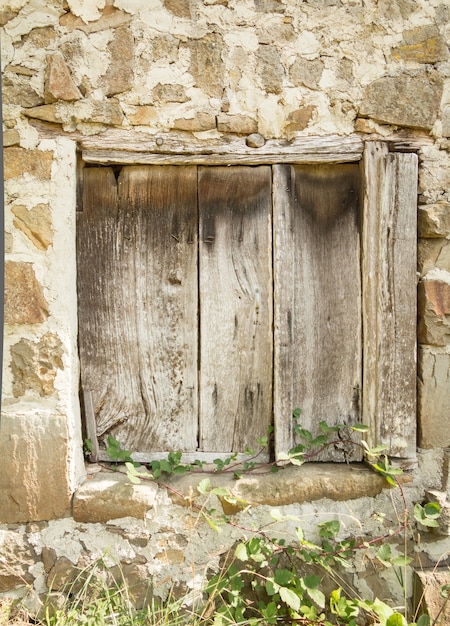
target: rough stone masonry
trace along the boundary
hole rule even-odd
[[[72,495],[84,479],[78,385],[75,246],[76,144],[80,137],[105,136],[113,130],[154,137],[175,134],[201,142],[257,134],[260,138],[287,141],[304,137],[357,134],[363,139],[404,140],[419,153],[418,242],[418,366],[418,440],[420,465],[411,484],[405,487],[409,503],[423,499],[426,488],[449,493],[447,450],[450,446],[450,12],[447,0],[3,0],[0,15],[2,62],[6,206],[5,337],[0,452],[0,547],[0,593],[18,587],[26,595],[28,583],[39,594],[51,583],[56,590],[71,573],[114,545],[110,558],[122,564],[130,578],[142,580],[152,574],[164,582],[167,572],[188,578],[186,511],[163,493],[152,497],[159,514],[144,512],[107,523],[73,520]],[[388,511],[389,498],[381,494],[340,504],[324,499],[290,507],[319,519],[327,511],[342,513],[349,508],[366,523],[374,511]],[[195,530],[198,567],[212,562],[237,536],[220,539],[201,528]],[[430,565],[450,548],[445,534],[423,548]],[[264,521],[268,513],[262,505],[254,517]]]

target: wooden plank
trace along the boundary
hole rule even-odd
[[[201,322],[200,373],[200,451],[243,452],[248,447],[257,448],[257,439],[265,435],[272,418],[272,296],[271,195],[271,167],[263,166],[258,168],[235,167],[199,168],[200,262],[200,318]]]
[[[104,439],[110,433],[127,449],[140,452],[168,450],[195,450],[197,444],[197,227],[196,168],[132,167],[122,168],[117,185],[112,170],[101,168],[86,168],[83,203],[84,211],[78,217],[78,237],[80,336],[80,350],[83,387],[92,388],[98,435]]]
[[[363,418],[370,426],[370,443],[385,443],[391,456],[414,461],[416,457],[416,284],[417,192],[418,160],[416,154],[391,154],[383,143],[367,144],[364,158],[365,188],[363,228],[363,306],[364,328],[364,363]]]
[[[274,269],[275,301],[274,321],[275,337],[275,388],[274,399],[276,454],[286,453],[296,441],[290,423],[292,412],[297,407],[302,409],[301,425],[314,433],[319,422],[352,424],[360,420],[359,397],[361,385],[361,300],[359,248],[360,180],[359,166],[355,164],[340,165],[288,166],[274,166],[274,228],[275,232]],[[343,460],[342,451],[329,451],[313,460]],[[347,460],[357,460],[362,457],[356,448]]]
[[[363,143],[359,135],[343,136],[337,135],[325,136],[314,136],[297,138],[291,141],[270,139],[260,148],[247,147],[246,137],[229,135],[214,139],[209,138],[207,142],[201,139],[197,139],[189,135],[171,132],[165,134],[147,135],[126,130],[112,129],[98,136],[87,136],[79,135],[78,140],[83,151],[96,150],[139,152],[160,154],[199,155],[208,155],[220,154],[225,155],[278,154],[333,154],[341,157],[359,154],[358,160],[362,157]]]
[[[119,163],[128,164],[191,165],[195,164],[212,166],[217,165],[255,165],[279,163],[333,163],[358,161],[362,158],[359,151],[346,152],[332,151],[325,153],[312,151],[303,153],[290,151],[278,153],[241,152],[220,154],[181,154],[162,154],[149,151],[149,153],[118,150],[100,150],[84,150],[82,154],[84,162],[111,164]]]

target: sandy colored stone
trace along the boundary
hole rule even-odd
[[[450,446],[450,430],[448,426],[448,417],[450,413],[450,354],[446,354],[442,349],[422,346],[419,352],[418,398],[419,430],[418,445],[422,448],[442,448]]]
[[[301,131],[305,129],[308,125],[317,109],[314,105],[309,105],[293,111],[289,114],[286,127],[286,131],[289,132]]]
[[[115,581],[120,586],[124,583],[132,598],[133,604],[138,610],[149,604],[153,598],[154,583],[152,578],[149,574],[148,568],[144,564],[134,563],[123,563],[110,569],[110,573]]]
[[[186,102],[188,99],[185,92],[185,87],[181,85],[173,84],[159,84],[153,89],[152,93],[154,101],[167,102]]]
[[[419,297],[419,316],[418,335],[421,342],[432,345],[444,346],[450,343],[450,284],[446,282],[437,280],[423,280],[419,285],[418,293]]]
[[[63,120],[59,113],[55,104],[48,104],[44,105],[30,108],[23,112],[28,117],[52,123],[61,123]]]
[[[49,310],[48,305],[43,294],[42,288],[36,278],[33,267],[31,263],[8,261],[5,264],[5,301],[4,308],[5,324],[37,324],[46,320],[49,314]]]
[[[80,118],[80,121],[102,123],[108,125],[121,125],[124,117],[120,104],[116,101],[111,99],[112,100],[100,101],[91,101],[91,115]]]
[[[274,45],[260,45],[258,49],[257,56],[258,71],[262,85],[268,93],[281,93],[284,75],[284,69],[281,63],[280,54],[276,46]]]
[[[298,56],[289,69],[289,78],[295,87],[303,85],[311,89],[317,89],[318,85],[323,73],[324,65],[321,59],[308,60]]]
[[[142,106],[134,107],[133,112],[127,113],[127,118],[132,125],[150,125],[154,123],[158,116],[157,110],[154,106],[150,105],[146,105]]]
[[[44,99],[47,104],[60,100],[69,101],[74,101],[82,98],[82,95],[72,79],[68,68],[63,58],[60,54],[52,54],[47,56],[47,63],[44,84]]]
[[[13,530],[0,530],[0,593],[11,590],[15,587],[21,587],[25,584],[33,583],[33,577],[29,570],[38,560],[33,548],[28,544],[24,536],[20,533]]]
[[[15,217],[13,221],[14,226],[24,233],[37,248],[41,250],[46,250],[52,244],[53,238],[52,220],[50,208],[48,204],[39,204],[29,210],[23,205],[14,205],[11,210]]]
[[[449,56],[448,49],[445,39],[441,36],[437,27],[435,24],[430,24],[404,31],[403,35],[404,39],[401,45],[392,50],[392,57],[397,60],[409,61],[426,64],[431,64],[446,60]]]
[[[416,570],[414,573],[414,592],[415,610],[418,610],[417,615],[428,614],[432,623],[438,625],[444,626],[450,623],[450,604],[441,594],[441,590],[444,585],[450,585],[450,572],[448,568],[434,568],[427,570]]]
[[[5,180],[17,178],[26,173],[43,181],[51,179],[51,168],[54,154],[50,151],[30,150],[18,147],[10,147],[5,149],[4,154],[4,172]]]
[[[360,465],[349,466],[329,463],[310,464],[306,463],[300,467],[287,466],[276,473],[266,473],[259,475],[255,473],[244,474],[237,482],[232,476],[214,475],[210,477],[212,487],[225,487],[238,498],[252,505],[282,506],[296,503],[309,502],[326,498],[338,501],[343,501],[366,496],[375,496],[388,486],[387,482],[378,474],[370,469]],[[182,506],[189,506],[189,494],[196,493],[196,487],[205,476],[188,474],[165,481],[175,490],[167,492],[173,502]],[[179,494],[183,494],[184,498],[180,498]]]
[[[192,118],[179,118],[173,121],[171,126],[173,129],[192,132],[199,132],[214,129],[216,126],[216,119],[214,114],[207,112],[199,112]]]
[[[418,266],[421,276],[423,276],[435,268],[444,270],[450,273],[450,240],[439,238],[434,238],[432,239],[420,239],[418,243]]]
[[[17,145],[20,143],[20,135],[18,131],[13,129],[9,129],[11,130],[5,130],[3,133],[3,144],[4,148],[12,146]]]
[[[174,15],[178,17],[190,19],[191,17],[190,4],[190,0],[162,0],[165,8]]]
[[[103,79],[105,87],[105,94],[109,96],[125,92],[131,89],[133,85],[134,67],[134,39],[129,25],[114,29],[114,37],[108,45],[111,60],[106,74]]]
[[[70,490],[67,465],[68,449],[67,417],[52,413],[35,411],[25,415],[18,412],[13,415],[3,412],[0,433],[0,458],[9,460],[0,466],[0,523],[18,523],[56,519],[67,516],[70,505]]]
[[[285,13],[286,7],[282,1],[283,0],[255,0],[255,9],[260,12],[268,13],[270,12]]]
[[[26,108],[36,107],[43,103],[43,99],[33,88],[30,83],[29,77],[10,73],[4,75],[2,85],[2,98],[3,104],[9,104]]]
[[[99,473],[93,476],[76,490],[73,500],[73,516],[76,521],[85,522],[106,522],[117,518],[128,517],[144,518],[147,511],[154,506],[159,487],[151,482],[142,482],[136,485],[129,482],[126,475],[117,472],[115,473]]]
[[[224,66],[222,58],[222,54],[224,51],[224,45],[222,36],[216,33],[206,35],[206,36],[198,40],[193,40],[187,43],[191,53],[190,71],[194,79],[195,85],[201,89],[207,94],[212,97],[218,98],[222,97],[224,78]]]
[[[365,91],[359,112],[362,117],[368,117],[383,122],[400,126],[431,129],[439,113],[439,107],[443,89],[443,78],[438,72],[422,70],[414,72],[405,71],[394,76],[385,76],[378,79],[369,84]]]
[[[81,570],[77,567],[66,557],[63,556],[58,558],[48,573],[46,582],[48,587],[54,591],[64,590],[67,586],[71,584],[80,576]]]
[[[63,370],[64,366],[62,361],[63,349],[61,342],[57,335],[47,332],[42,338],[35,342],[24,338],[11,347],[11,362],[10,366],[13,374],[13,393],[16,398],[24,395],[31,390],[37,393],[42,397],[52,395],[54,391],[54,383],[58,369]]]
[[[429,238],[442,237],[447,237],[450,233],[450,203],[445,202],[435,204],[420,206],[418,212],[418,231],[419,237]]]
[[[229,115],[225,113],[220,113],[217,117],[217,128],[219,132],[241,134],[247,135],[248,134],[256,133],[258,129],[257,122],[249,116],[241,115]]]

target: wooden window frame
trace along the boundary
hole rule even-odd
[[[384,444],[388,455],[407,469],[416,465],[416,314],[417,201],[418,161],[414,141],[363,141],[360,136],[337,137],[307,137],[288,142],[269,140],[260,148],[247,147],[244,138],[210,141],[189,141],[173,135],[142,138],[139,134],[125,134],[121,131],[106,136],[81,138],[79,146],[81,165],[87,163],[103,165],[147,164],[164,165],[208,165],[311,164],[360,162],[363,186],[361,245],[363,346],[362,351],[363,386],[362,391],[362,422],[370,427],[367,437],[369,445]],[[292,426],[282,419],[275,403],[274,411],[277,439],[275,452],[276,456],[293,446]],[[86,417],[89,425],[89,397],[86,397]],[[94,459],[102,458],[102,451],[94,449]]]

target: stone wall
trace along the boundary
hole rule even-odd
[[[409,503],[422,498],[426,487],[446,491],[445,448],[450,447],[450,54],[450,8],[445,0],[111,0],[6,0],[0,13],[2,55],[6,209],[6,286],[4,376],[0,441],[1,522],[20,526],[2,527],[6,554],[20,555],[16,573],[0,572],[0,592],[25,580],[41,591],[48,574],[59,562],[78,567],[88,556],[91,539],[81,548],[80,532],[94,538],[99,527],[74,521],[70,517],[72,494],[84,478],[78,393],[75,238],[76,142],[94,136],[106,139],[118,130],[143,137],[168,137],[175,134],[201,142],[259,134],[260,138],[287,141],[307,136],[358,135],[365,139],[390,138],[416,149],[419,155],[419,352],[419,444],[422,462],[407,495]],[[140,523],[128,517],[120,526],[102,527],[102,548],[115,543],[120,561],[140,567],[164,552],[158,564],[177,559],[185,544],[176,529],[185,514],[167,503],[160,526],[175,528],[173,538],[159,536],[152,516]],[[365,497],[356,505],[358,517],[370,516],[375,500]],[[325,499],[315,508],[316,514],[334,507]],[[387,507],[387,499],[381,499],[376,506]],[[211,539],[210,553],[218,547]],[[156,543],[147,548],[150,536]]]

